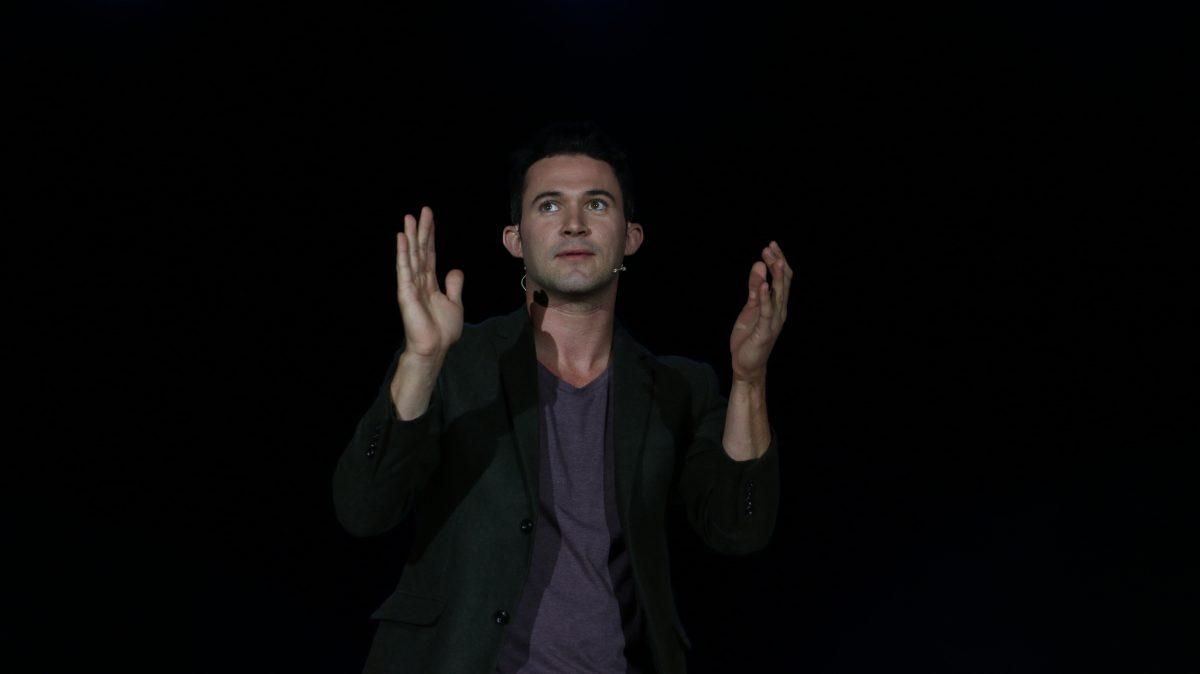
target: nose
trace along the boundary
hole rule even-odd
[[[569,236],[582,235],[586,235],[588,231],[586,220],[583,215],[579,210],[572,209],[568,213],[568,217],[565,218],[563,226],[563,233]]]

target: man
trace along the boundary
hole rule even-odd
[[[449,270],[442,293],[435,274],[434,216],[427,207],[397,235],[398,298],[405,334],[374,404],[362,418],[334,473],[333,490],[338,519],[346,530],[359,537],[384,533],[408,515],[415,519],[415,539],[398,588],[371,617],[379,621],[365,672],[684,672],[687,643],[671,593],[664,525],[667,506],[682,505],[692,526],[711,548],[731,555],[762,549],[771,537],[778,501],[778,451],[765,406],[766,363],[784,322],[792,271],[774,241],[751,266],[747,301],[729,338],[733,381],[728,401],[719,394],[714,368],[683,357],[651,355],[614,318],[619,273],[644,240],[643,226],[635,222],[626,156],[593,125],[551,125],[514,156],[512,225],[503,228],[502,245],[525,264],[525,302],[515,312],[463,327],[463,271]]]

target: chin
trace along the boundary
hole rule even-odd
[[[589,280],[585,282],[558,284],[547,289],[553,292],[564,295],[577,296],[584,296],[597,293],[608,287],[602,281],[594,280]]]

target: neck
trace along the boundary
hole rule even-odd
[[[553,298],[546,307],[533,300],[533,288],[528,294],[526,307],[532,319],[535,347],[539,362],[555,372],[562,370],[589,373],[607,367],[612,344],[614,324],[614,295],[598,302],[556,302]]]

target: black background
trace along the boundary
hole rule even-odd
[[[1196,12],[1166,5],[1068,2],[785,6],[567,2],[453,4],[128,2],[50,4],[9,21],[9,165],[17,170],[7,259],[17,346],[10,350],[12,448],[9,454],[16,573],[8,590],[17,643],[47,672],[79,665],[118,670],[359,672],[373,629],[367,617],[397,582],[406,534],[353,540],[335,523],[329,489],[334,463],[378,387],[401,330],[394,292],[394,232],[424,204],[437,215],[439,272],[464,269],[466,320],[473,323],[519,306],[521,265],[499,245],[507,214],[507,152],[550,119],[592,117],[630,146],[646,241],[622,276],[617,315],[650,350],[712,362],[729,390],[728,338],[753,263],[768,240],[778,240],[795,271],[787,324],[771,358],[768,401],[783,453],[784,504],[770,548],[742,559],[707,552],[685,527],[672,530],[679,610],[693,642],[692,671],[858,672],[1196,671],[1195,361],[1195,280]]]

